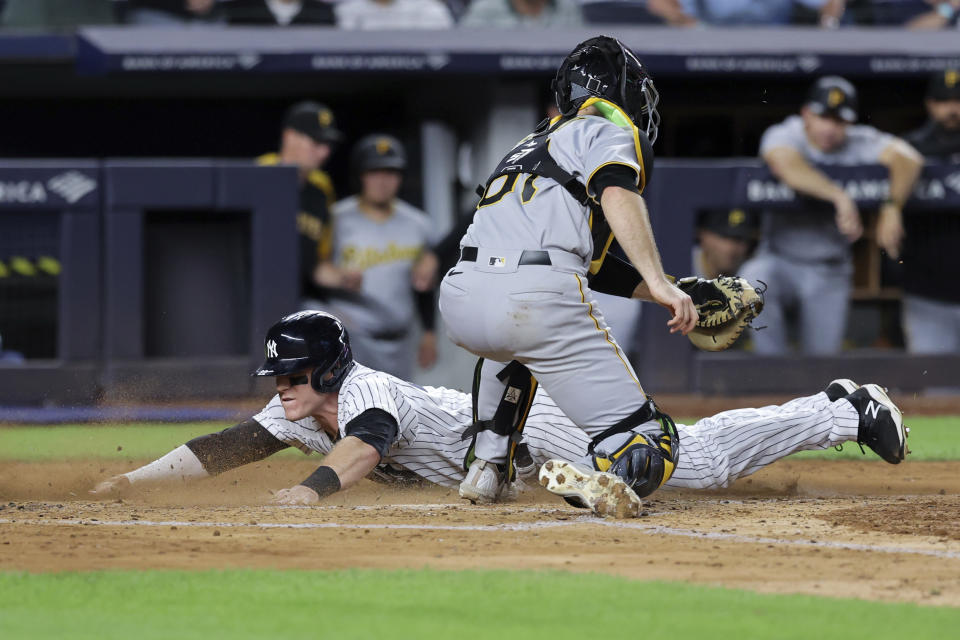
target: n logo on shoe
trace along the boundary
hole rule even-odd
[[[871,414],[874,419],[877,419],[881,405],[874,401],[870,400],[867,405],[865,409],[865,413]]]

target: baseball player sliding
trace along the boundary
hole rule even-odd
[[[570,422],[592,438],[590,448],[605,446],[612,456],[600,469],[618,475],[641,497],[665,483],[676,463],[675,430],[649,399],[598,308],[592,290],[655,301],[670,311],[669,331],[689,334],[699,317],[690,296],[665,276],[641,192],[649,180],[658,125],[658,94],[646,69],[629,49],[614,38],[599,36],[578,44],[559,67],[553,85],[560,116],[543,123],[505,155],[487,181],[471,225],[462,239],[460,262],[443,277],[439,306],[450,339],[480,358],[475,373],[476,417],[466,436],[474,439],[464,461],[469,470],[458,492],[471,501],[494,501],[513,475],[513,459],[538,385],[548,392]],[[656,418],[666,429],[615,448],[611,443]],[[606,254],[615,236],[629,259],[629,264]]]
[[[353,361],[348,334],[337,317],[318,311],[303,311],[283,318],[268,331],[265,341],[266,360],[254,375],[275,376],[278,394],[253,418],[218,433],[198,437],[145,466],[101,482],[91,493],[108,496],[133,485],[204,478],[262,459],[288,447],[325,454],[321,466],[299,484],[276,492],[274,502],[281,504],[313,504],[375,472],[407,471],[439,485],[455,486],[465,478],[463,461],[471,443],[461,437],[474,423],[471,395],[448,389],[418,386]],[[724,412],[690,425],[676,425],[677,443],[683,453],[666,486],[703,489],[721,488],[795,451],[825,448],[847,442],[864,443],[891,464],[904,459],[906,430],[900,412],[880,387],[837,379],[822,392],[777,406]],[[640,501],[632,491],[624,499],[626,484],[619,476],[599,471],[619,449],[639,435],[654,439],[664,428],[656,420],[637,425],[588,452],[592,438],[577,427],[542,390],[530,405],[519,461],[524,475],[534,475],[540,463],[540,483],[576,506],[589,508],[599,515],[631,516],[639,513]]]

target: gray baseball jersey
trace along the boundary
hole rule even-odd
[[[761,238],[763,244],[776,254],[807,262],[836,261],[846,259],[849,254],[849,244],[837,227],[833,216],[825,213],[808,214],[803,212],[769,212],[764,215]],[[829,152],[824,152],[811,145],[805,133],[802,116],[794,115],[766,130],[760,142],[760,156],[777,147],[788,147],[798,150],[807,161],[814,164],[851,166],[878,163],[880,154],[895,138],[868,125],[848,125],[846,141],[839,149]]]
[[[680,440],[680,462],[666,486],[703,489],[723,487],[795,451],[826,448],[857,438],[858,413],[846,399],[831,403],[824,392],[779,406],[723,412],[689,426],[677,424]],[[408,470],[431,482],[454,487],[464,478],[463,461],[470,440],[461,441],[461,435],[472,424],[472,402],[469,394],[438,387],[421,387],[357,364],[345,380],[339,395],[338,416],[341,437],[345,424],[368,409],[381,409],[391,414],[399,423],[398,437],[380,464]],[[591,464],[586,452],[590,438],[561,411],[551,397],[541,390],[535,397],[523,436],[536,465],[555,458]],[[277,396],[254,419],[281,441],[308,452],[328,453],[335,444],[312,417],[294,422],[287,420]],[[651,422],[634,430],[659,431],[659,424]],[[608,444],[612,448],[632,435],[622,433]]]
[[[559,184],[552,179],[521,174],[518,180],[505,175],[491,185],[462,241],[461,245],[506,249],[542,249],[563,251],[581,257],[585,272],[590,264],[594,250],[591,228],[593,222],[590,210],[579,203]],[[593,195],[590,181],[600,168],[613,164],[625,165],[636,172],[639,185],[643,171],[639,143],[633,133],[599,116],[579,116],[564,123],[549,136],[549,153],[560,166],[586,184],[589,193]],[[525,152],[528,138],[520,142],[508,156],[520,158]],[[513,186],[495,202],[484,204],[511,182]]]
[[[337,203],[333,208],[333,261],[340,268],[363,272],[362,288],[356,296],[337,298],[331,302],[331,312],[342,320],[351,331],[360,331],[370,334],[402,332],[407,330],[414,321],[415,306],[411,283],[411,269],[419,254],[430,245],[431,235],[427,214],[400,200],[396,200],[393,215],[383,221],[374,220],[360,209],[357,197],[350,197]]]

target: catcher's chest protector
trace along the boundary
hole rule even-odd
[[[529,175],[522,188],[532,188],[532,177],[542,177],[551,179],[559,184],[581,205],[590,209],[591,221],[590,225],[594,248],[592,260],[600,259],[609,243],[611,232],[600,205],[588,196],[585,185],[559,165],[549,153],[550,135],[562,126],[571,122],[569,118],[561,119],[552,124],[548,120],[544,120],[533,133],[518,144],[501,160],[488,179],[485,186],[478,186],[477,192],[481,199],[478,204],[478,208],[496,202],[505,194],[513,190],[522,174]],[[507,178],[498,183],[498,178]]]

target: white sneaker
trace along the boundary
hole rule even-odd
[[[502,491],[503,482],[496,464],[477,458],[473,461],[464,480],[459,485],[459,496],[474,503],[487,503],[496,501]]]
[[[562,496],[571,504],[591,509],[598,515],[620,518],[637,517],[643,502],[623,479],[613,474],[586,469],[561,460],[548,460],[541,468],[539,475],[540,484],[552,493]]]

